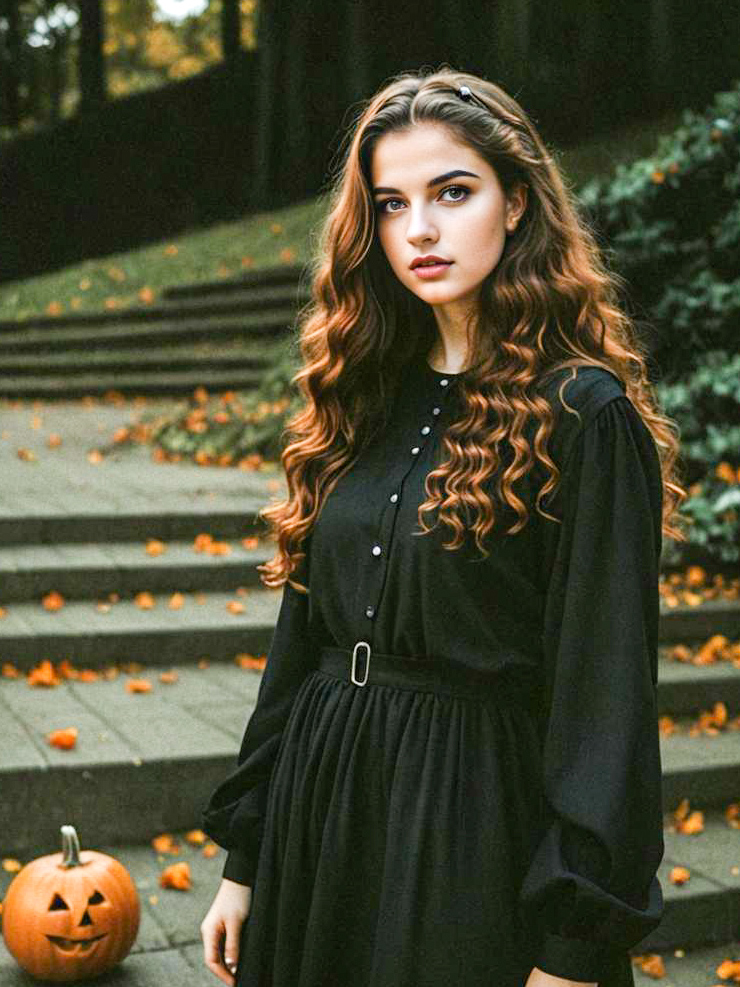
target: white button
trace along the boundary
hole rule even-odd
[[[447,386],[449,382],[448,379],[444,378],[445,379],[440,380],[440,385],[443,387]]]
[[[372,550],[372,555],[376,556],[380,555],[382,550],[380,545],[375,545]]]
[[[396,503],[398,499],[398,495],[399,494],[395,493],[391,495],[390,500],[392,503]]]
[[[418,447],[413,447],[411,450],[412,455],[417,455],[420,450],[420,448]]]
[[[422,427],[421,432],[422,434],[426,435],[430,432],[430,428],[429,426],[426,426]]]
[[[439,407],[435,407],[432,412],[435,416],[440,414],[441,409]]]

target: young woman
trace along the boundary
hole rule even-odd
[[[629,951],[660,923],[664,901],[656,872],[663,856],[660,749],[656,706],[659,561],[663,534],[684,538],[670,520],[686,493],[673,474],[679,448],[674,423],[657,412],[646,372],[646,356],[616,298],[618,277],[608,271],[555,162],[520,105],[496,85],[445,66],[439,71],[395,76],[359,113],[338,173],[299,339],[304,364],[295,377],[306,404],[290,422],[283,458],[288,498],[263,510],[277,538],[278,555],[262,568],[266,586],[284,585],[281,608],[258,695],[233,773],[214,791],[202,817],[205,831],[228,851],[221,887],[201,926],[206,964],[223,983],[255,987],[619,987],[634,984]]]

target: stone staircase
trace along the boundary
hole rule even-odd
[[[236,279],[167,288],[158,304],[115,311],[32,318],[21,323],[0,320],[0,397],[66,399],[115,391],[128,395],[182,395],[201,385],[210,391],[248,389],[257,383],[294,320],[298,308],[309,299],[309,289],[301,280],[302,268],[296,264],[246,273]]]

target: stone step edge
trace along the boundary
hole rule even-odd
[[[202,313],[259,311],[270,306],[300,304],[310,298],[310,288],[297,282],[259,286],[256,290],[224,291],[219,292],[220,297],[192,296],[192,300],[186,302],[184,297],[162,296],[162,302],[149,305],[133,305],[113,310],[99,309],[88,311],[62,313],[56,316],[32,315],[24,319],[0,319],[0,335],[22,328],[40,329],[44,330],[59,327],[99,325],[114,322],[136,322],[155,321],[164,318],[197,316]]]
[[[214,347],[200,352],[192,343],[178,344],[170,348],[146,349],[115,349],[68,351],[58,354],[42,353],[10,355],[0,355],[0,372],[27,373],[37,370],[77,372],[86,369],[92,370],[118,367],[151,368],[159,369],[163,366],[218,364],[254,367],[256,369],[266,369],[272,366],[273,359],[283,351],[282,340],[255,341],[250,346]]]
[[[0,352],[23,352],[37,348],[69,350],[76,343],[89,347],[92,338],[99,350],[107,343],[128,343],[136,345],[149,340],[176,338],[188,339],[192,337],[208,339],[218,334],[238,333],[249,338],[258,338],[290,327],[295,319],[295,307],[246,313],[240,312],[205,315],[179,319],[168,309],[169,320],[158,322],[142,322],[125,325],[118,323],[102,327],[92,324],[88,327],[50,328],[27,329],[0,334]]]
[[[242,584],[252,587],[260,582],[257,566],[271,560],[275,551],[266,541],[254,548],[246,548],[236,539],[215,539],[227,544],[231,550],[227,555],[196,551],[193,540],[166,543],[167,548],[161,555],[147,556],[144,542],[98,543],[74,543],[22,546],[0,549],[0,606],[38,603],[44,595],[55,590],[67,600],[90,601],[90,586],[96,587],[97,595],[114,592],[125,598],[145,589],[155,593],[202,590],[207,587],[224,591]]]
[[[97,509],[93,504],[85,514],[79,511],[68,515],[52,505],[46,512],[38,504],[29,506],[27,514],[23,515],[11,506],[3,510],[0,502],[0,539],[4,545],[11,547],[26,544],[50,544],[55,542],[86,543],[118,541],[139,542],[150,537],[168,541],[192,539],[204,530],[216,537],[240,538],[256,534],[256,529],[265,530],[259,514],[267,499],[245,495],[240,508],[230,505],[209,507],[201,512],[180,504],[173,510],[157,510],[150,498],[133,498],[128,510],[115,515],[101,506]],[[140,510],[136,515],[128,512],[133,508]],[[141,531],[144,524],[149,530]]]
[[[223,279],[212,279],[196,282],[187,282],[171,285],[163,289],[162,296],[169,299],[203,296],[221,291],[242,290],[247,286],[268,284],[299,283],[309,270],[307,263],[293,263],[246,269],[237,276]]]

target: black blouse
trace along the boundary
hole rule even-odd
[[[545,826],[520,891],[522,912],[547,921],[538,966],[571,979],[593,979],[577,973],[605,965],[615,948],[631,949],[660,923],[664,901],[656,873],[663,855],[661,764],[656,698],[662,506],[661,470],[652,436],[615,375],[595,367],[558,372],[542,390],[556,417],[548,452],[563,474],[557,491],[541,505],[562,524],[543,518],[535,509],[535,497],[547,475],[539,464],[515,490],[529,509],[529,523],[514,537],[501,533],[517,515],[505,513],[483,560],[471,537],[455,552],[442,547],[451,535],[440,526],[428,535],[413,535],[427,472],[439,463],[443,431],[461,409],[458,375],[438,373],[419,355],[411,363],[389,424],[329,495],[306,543],[306,558],[295,576],[311,589],[304,595],[287,583],[256,706],[246,728],[234,771],[214,792],[203,814],[203,829],[228,852],[223,876],[250,886],[255,876],[270,776],[292,701],[324,643],[347,648],[364,639],[378,652],[427,658],[444,657],[484,671],[519,666],[519,673],[538,677],[542,685],[541,735]]]

